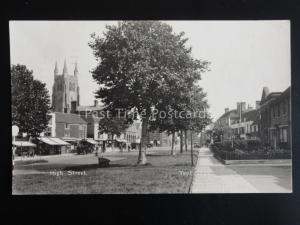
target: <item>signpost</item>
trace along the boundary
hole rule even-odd
[[[12,133],[14,143],[15,141],[15,136],[17,136],[19,132],[19,130],[18,126],[14,125],[12,127]]]
[[[14,125],[13,124],[12,129],[13,142],[15,142],[15,137],[18,135],[19,131],[19,130],[18,126]],[[13,145],[13,160],[15,156],[15,148]]]

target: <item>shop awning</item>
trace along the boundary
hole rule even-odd
[[[127,143],[127,140],[123,139],[116,139],[116,141],[121,142]]]
[[[97,142],[92,139],[87,139],[85,140],[91,144],[96,145],[99,143]]]
[[[98,141],[107,141],[109,139],[105,138],[99,138],[94,140]]]
[[[67,137],[64,137],[60,138],[64,141],[69,142],[77,142],[81,140],[82,139],[77,138]]]
[[[53,141],[61,145],[72,145],[69,143],[64,141],[59,138],[51,138],[52,140]]]
[[[58,146],[66,145],[70,145],[70,144],[58,138],[46,137],[41,137],[43,138],[39,138],[39,140],[49,145],[60,145]]]
[[[13,142],[11,143],[15,146],[17,146],[20,147],[18,146],[23,147],[36,147],[36,144],[26,141],[15,141],[17,142]]]

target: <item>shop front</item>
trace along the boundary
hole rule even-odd
[[[16,142],[12,142],[13,150],[13,155],[18,156],[34,156],[36,147],[36,144],[32,143],[28,141],[14,141]]]
[[[58,138],[50,137],[41,137],[43,138],[38,138],[39,142],[38,145],[37,154],[42,155],[50,155],[67,153],[69,148],[70,144]]]
[[[62,137],[61,139],[66,142],[70,144],[68,147],[68,150],[66,151],[71,152],[76,152],[77,146],[78,148],[79,143],[81,140],[80,138],[66,137]]]

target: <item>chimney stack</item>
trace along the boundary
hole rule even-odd
[[[240,123],[241,122],[241,118],[244,111],[245,113],[246,109],[246,102],[237,102],[237,112],[240,119]]]
[[[225,108],[225,113],[229,112],[229,108],[227,108],[229,107]]]
[[[98,106],[98,100],[94,100],[94,106]]]
[[[241,102],[241,110],[242,112],[246,111],[246,102]]]

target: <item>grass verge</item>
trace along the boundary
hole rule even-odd
[[[147,156],[148,164],[144,166],[136,166],[137,157],[131,155],[122,160],[111,162],[110,167],[106,168],[98,168],[97,164],[69,166],[70,165],[41,165],[31,166],[32,169],[47,172],[43,174],[31,174],[17,175],[13,176],[13,194],[123,194],[156,193],[188,193],[192,177],[192,172],[190,152],[178,153],[175,157],[169,155],[169,150],[163,153],[160,151],[158,156],[152,154]],[[197,159],[197,153],[195,150],[194,163]],[[58,174],[53,174],[54,170]]]

